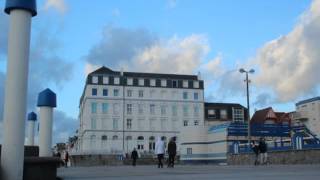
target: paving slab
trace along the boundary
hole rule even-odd
[[[134,167],[130,166],[111,166],[89,167],[80,167],[58,168],[58,176],[66,180],[107,180],[111,179],[120,180],[194,180],[252,180],[305,180],[316,180],[320,179],[320,165],[279,165],[257,166],[225,166],[203,165],[185,165],[181,166],[177,166],[174,168],[166,168],[160,169],[155,166],[138,166]]]

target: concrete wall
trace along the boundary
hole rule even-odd
[[[315,149],[313,150],[291,150],[287,151],[271,152],[268,153],[268,160],[269,164],[320,164],[320,149]],[[228,165],[253,165],[254,163],[254,156],[256,156],[252,153],[244,153],[240,154],[228,154],[227,157],[227,161]]]

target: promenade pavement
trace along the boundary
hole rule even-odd
[[[320,180],[320,165],[280,165],[256,166],[226,166],[204,165],[181,165],[174,168],[167,168],[159,169],[155,166],[138,166],[134,167],[130,166],[111,166],[89,167],[80,167],[58,168],[58,176],[66,180],[112,180],[110,179],[119,180]]]

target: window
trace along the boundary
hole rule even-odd
[[[199,88],[199,81],[194,81],[193,85],[195,89],[196,88]]]
[[[195,120],[194,123],[195,126],[198,126],[199,125],[199,121],[197,120]]]
[[[133,79],[132,78],[128,78],[127,81],[127,85],[133,85]]]
[[[97,128],[96,123],[97,119],[96,121],[96,118],[92,118],[91,121],[91,129],[96,129]]]
[[[112,140],[118,140],[118,136],[116,135],[115,134],[112,138]]]
[[[103,77],[103,84],[108,84],[109,82],[109,78],[107,77]]]
[[[143,150],[144,148],[144,137],[143,136],[139,136],[137,139],[138,143],[137,141],[138,147],[139,150]]]
[[[92,88],[92,96],[97,96],[97,88]]]
[[[101,140],[107,140],[107,136],[106,135],[102,135],[101,138]]]
[[[138,93],[139,97],[143,97],[143,90],[139,90]]]
[[[132,119],[127,119],[127,129],[132,129]]]
[[[178,106],[174,105],[172,107],[172,116],[177,116],[177,107]]]
[[[119,83],[120,85],[120,78],[119,77],[115,77],[114,80],[114,84],[118,85]]]
[[[161,98],[165,99],[166,97],[167,91],[163,90],[161,92]]]
[[[144,86],[144,79],[139,79],[139,83],[138,81],[139,85],[140,86]]]
[[[178,82],[175,80],[173,80],[172,83],[173,88],[177,88],[178,86]]]
[[[188,92],[183,92],[183,98],[184,100],[188,99]]]
[[[129,140],[127,141],[132,140],[132,136],[126,136],[126,140]]]
[[[183,114],[184,116],[188,116],[188,105],[184,105],[183,108]]]
[[[119,96],[119,89],[114,89],[114,93],[113,91],[115,97],[118,96]]]
[[[192,148],[187,148],[187,155],[191,155],[192,153]]]
[[[118,130],[118,119],[117,118],[113,118],[113,130]]]
[[[140,115],[143,114],[143,104],[138,104],[138,112]]]
[[[120,113],[120,104],[118,103],[114,103],[113,106],[113,114],[117,115],[118,114]]]
[[[165,80],[161,80],[161,85],[162,87],[166,87],[167,85],[167,81]]]
[[[103,89],[103,96],[108,96],[108,89]]]
[[[108,112],[108,108],[109,110],[108,105],[108,103],[102,103],[102,112],[103,114],[107,114]]]
[[[198,100],[199,99],[199,95],[196,91],[194,94],[194,100]]]
[[[165,105],[161,105],[161,115],[166,115],[166,106]]]
[[[150,114],[154,115],[155,113],[155,104],[150,104]]]
[[[233,112],[234,121],[241,122],[245,121],[244,120],[244,112],[242,108],[235,108],[234,107]]]
[[[227,119],[227,111],[225,109],[221,109],[223,110],[220,110],[220,118],[223,119]]]
[[[150,86],[156,86],[156,80],[155,79],[151,79],[150,82]]]
[[[93,84],[97,84],[98,82],[98,77],[96,76],[92,76],[92,82]]]
[[[195,105],[194,108],[194,116],[199,116],[199,106]]]
[[[132,90],[127,90],[127,97],[132,97]]]
[[[188,81],[184,80],[183,83],[183,88],[188,88]]]
[[[209,109],[208,112],[208,117],[211,118],[215,118],[216,117],[215,110],[213,109]]]
[[[153,151],[154,149],[155,151],[155,137],[153,136],[152,135],[149,139],[149,150]]]
[[[127,114],[132,114],[132,104],[127,104]]]
[[[183,126],[188,126],[188,121],[186,120],[183,121]]]
[[[91,113],[93,114],[97,113],[97,103],[96,102],[92,102],[91,105]]]

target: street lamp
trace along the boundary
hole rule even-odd
[[[248,120],[247,118],[248,124],[248,145],[250,145],[251,136],[250,131],[250,110],[249,95],[249,86],[250,80],[249,82],[248,75],[250,73],[252,74],[256,71],[253,69],[251,69],[248,71],[242,68],[238,70],[240,71],[238,72],[242,73],[246,73],[246,81],[245,79],[246,84],[247,98],[247,116]]]

